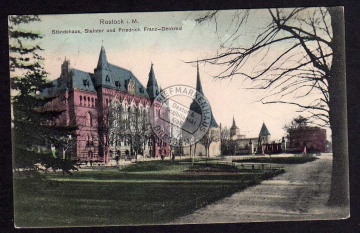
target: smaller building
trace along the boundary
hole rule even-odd
[[[304,151],[304,147],[306,147],[306,152],[311,153],[326,152],[326,130],[319,127],[303,126],[302,127],[294,128],[289,129],[288,136],[287,151],[293,153],[300,153]]]
[[[271,142],[271,135],[267,127],[264,122],[261,128],[258,137],[248,138],[244,135],[240,135],[240,129],[236,125],[234,118],[233,123],[231,129],[230,127],[230,132],[229,153],[233,155],[266,154],[270,154],[279,153],[283,152],[285,141],[283,140],[277,143],[275,142]]]

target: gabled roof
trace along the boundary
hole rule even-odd
[[[90,73],[85,72],[80,70],[75,69],[71,69],[71,73],[72,87],[75,88],[79,90],[87,91],[91,92],[96,93]]]
[[[126,69],[110,64],[108,64],[110,70],[113,78],[114,80],[114,84],[110,85],[111,88],[119,90],[126,92],[126,87],[127,83],[130,79],[134,81],[136,85],[135,94],[142,97],[149,98],[149,96],[146,89],[140,82],[132,72]],[[120,84],[117,88],[116,84],[117,80]]]
[[[259,136],[264,136],[271,135],[264,122],[260,131]]]

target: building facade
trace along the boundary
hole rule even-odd
[[[304,152],[305,147],[307,153],[313,153],[326,152],[327,150],[326,134],[326,130],[319,127],[303,126],[304,127],[294,128],[289,130],[288,135],[287,152],[300,153]]]
[[[121,158],[127,158],[139,155],[154,157],[168,156],[170,149],[168,145],[160,141],[151,131],[149,119],[149,113],[152,102],[159,93],[159,88],[154,73],[153,64],[151,64],[147,86],[143,86],[131,71],[112,64],[107,61],[106,52],[102,45],[97,65],[93,73],[86,72],[70,67],[70,61],[65,59],[61,67],[61,76],[52,82],[53,87],[46,89],[42,92],[42,96],[55,98],[46,107],[64,111],[61,117],[54,124],[77,126],[76,137],[72,141],[71,149],[67,153],[72,160],[108,162],[116,157]]]
[[[271,140],[271,135],[265,123],[264,122],[261,128],[258,137],[248,138],[244,135],[240,135],[240,129],[236,125],[234,118],[233,123],[230,129],[229,153],[235,155],[241,155],[264,154],[271,154],[284,152],[285,141],[277,142]]]

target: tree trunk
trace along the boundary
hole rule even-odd
[[[328,86],[330,98],[329,106],[330,106],[329,118],[332,131],[333,155],[333,161],[330,196],[328,202],[329,205],[345,206],[349,204],[349,188],[348,165],[348,146],[347,142],[348,137],[347,124],[346,92],[345,65],[345,46],[344,19],[343,8],[335,7],[333,8],[329,7],[328,10],[331,17],[331,23],[333,31],[333,57],[331,70],[328,79]]]

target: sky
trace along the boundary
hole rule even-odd
[[[40,15],[41,22],[29,24],[26,29],[39,32],[44,36],[39,45],[45,50],[41,53],[45,58],[45,69],[49,74],[47,79],[55,79],[59,77],[61,65],[65,58],[69,60],[71,67],[92,73],[96,66],[102,44],[106,51],[108,61],[112,64],[129,69],[145,87],[152,62],[158,84],[164,89],[173,85],[184,84],[196,87],[196,64],[187,62],[214,56],[222,43],[229,37],[225,26],[218,28],[210,21],[198,26],[194,20],[205,12],[157,12],[153,13],[123,13],[101,14],[51,15]],[[265,93],[246,89],[252,86],[250,81],[238,77],[222,80],[214,79],[213,76],[221,72],[222,68],[200,63],[199,68],[204,93],[211,105],[212,110],[217,123],[230,128],[234,116],[236,124],[240,129],[240,133],[250,137],[257,137],[264,121],[272,136],[272,140],[278,140],[285,135],[283,126],[299,115],[296,107],[282,104],[265,105],[257,101]],[[251,36],[255,35],[258,27],[266,22],[268,15],[267,11],[258,10],[254,16],[257,20],[249,21],[244,30],[243,37],[235,43],[239,44],[247,44]],[[232,15],[236,12],[228,11],[219,20],[219,24],[231,26]],[[161,31],[155,31],[145,30],[145,28],[181,27],[181,30]],[[80,30],[81,33],[54,34],[53,30]],[[85,29],[92,30],[104,30],[99,33],[85,33]],[[120,31],[118,28],[134,30],[130,32]],[[109,24],[113,19],[121,24]],[[247,68],[251,69],[253,64],[249,63]]]

